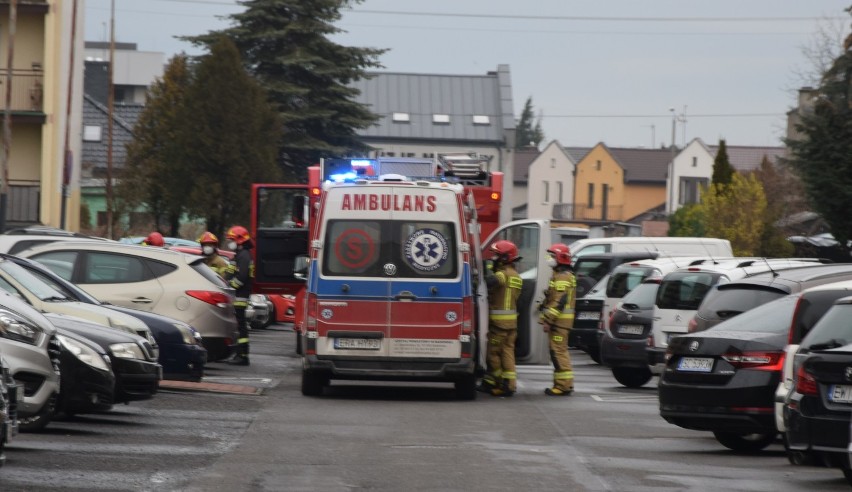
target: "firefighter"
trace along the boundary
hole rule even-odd
[[[489,311],[488,342],[486,360],[486,373],[481,382],[479,389],[494,396],[512,396],[516,390],[515,344],[517,337],[517,300],[521,293],[522,281],[514,265],[521,259],[514,243],[506,240],[500,240],[492,244],[488,249],[492,254],[493,270],[485,268],[486,275],[485,279],[488,289]]]
[[[561,243],[553,244],[547,251],[548,255],[547,261],[553,270],[549,286],[545,293],[545,298],[541,306],[540,322],[543,326],[544,331],[549,334],[549,348],[551,360],[554,366],[553,386],[544,390],[545,394],[551,396],[569,396],[574,390],[574,378],[567,344],[570,329],[573,327],[576,289],[576,280],[571,265],[571,254],[568,246]]]
[[[199,237],[198,241],[201,245],[203,260],[205,264],[218,274],[224,278],[229,271],[230,263],[218,254],[218,246],[219,242],[217,236],[207,230]]]
[[[164,247],[165,243],[164,238],[161,233],[154,231],[149,234],[140,244],[150,246]]]
[[[246,228],[239,226],[232,226],[227,232],[226,236],[228,249],[237,252],[227,274],[228,283],[236,290],[234,304],[238,325],[239,333],[234,355],[230,362],[237,365],[249,365],[249,329],[246,313],[254,275],[254,265],[250,251],[253,246],[253,242]]]

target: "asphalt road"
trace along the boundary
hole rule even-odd
[[[235,394],[165,388],[153,400],[118,407],[110,413],[54,422],[42,434],[19,434],[7,450],[7,465],[0,470],[0,491],[63,490],[196,491],[525,490],[598,491],[740,491],[849,490],[840,470],[789,466],[780,442],[758,455],[737,454],[724,448],[708,433],[684,430],[668,424],[657,415],[656,380],[637,390],[620,387],[608,371],[580,353],[574,353],[577,392],[569,398],[552,398],[542,394],[551,376],[548,366],[519,367],[519,393],[507,400],[483,395],[473,402],[454,401],[451,386],[438,384],[334,383],[322,398],[303,397],[299,390],[299,360],[293,350],[293,336],[289,326],[277,325],[268,330],[252,331],[252,366],[240,368],[217,363],[209,366],[207,381],[226,389],[231,385],[263,391],[259,394]]]

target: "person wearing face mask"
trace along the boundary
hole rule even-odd
[[[218,274],[224,278],[229,270],[230,263],[218,254],[218,246],[219,242],[217,236],[207,230],[199,237],[198,241],[201,245],[202,253],[204,263]]]
[[[226,236],[228,249],[236,252],[235,256],[226,278],[230,286],[235,289],[235,299],[234,304],[239,333],[233,358],[228,362],[238,365],[249,365],[249,329],[246,314],[254,276],[254,265],[250,250],[253,246],[253,242],[246,228],[239,226],[233,226],[227,232]]]
[[[549,348],[551,360],[554,366],[553,386],[544,390],[545,394],[551,396],[566,396],[572,394],[574,387],[574,377],[567,344],[570,329],[573,327],[575,307],[576,279],[571,266],[571,254],[568,246],[561,243],[553,244],[547,251],[548,255],[547,261],[553,272],[541,308],[539,323],[543,325],[544,331],[549,334]]]

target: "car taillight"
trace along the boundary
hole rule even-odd
[[[318,338],[317,325],[317,310],[318,308],[316,295],[312,294],[308,294],[306,300],[306,309],[307,307],[304,324],[305,332],[304,331],[305,340],[304,353],[307,355],[316,355],[316,342]]]
[[[472,333],[473,323],[474,308],[473,307],[473,301],[471,297],[468,297],[464,299],[462,306],[462,334],[469,335]]]
[[[781,371],[783,366],[784,352],[770,351],[753,351],[734,354],[724,354],[721,358],[729,363],[736,368],[761,370],[770,371]]]
[[[793,314],[790,328],[788,338],[788,344],[793,344],[799,342],[795,334],[796,330],[795,329],[800,309],[802,306],[803,296],[799,295]]]
[[[227,294],[216,291],[193,290],[189,290],[184,293],[189,296],[200,300],[209,304],[215,305],[221,308],[225,308],[232,304],[232,299]]]
[[[803,366],[797,370],[795,385],[795,391],[802,395],[817,396],[818,394],[818,386],[814,377],[806,371]]]
[[[697,331],[698,325],[696,320],[694,316],[693,318],[689,320],[687,327],[687,332],[690,333]]]

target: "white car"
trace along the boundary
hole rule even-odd
[[[80,241],[76,242],[57,242],[32,248],[19,255],[39,262],[63,278],[77,285],[102,302],[151,312],[180,320],[195,328],[202,336],[203,343],[208,352],[208,360],[214,361],[226,358],[234,345],[237,323],[233,304],[234,292],[219,275],[204,264],[201,257],[159,247],[129,245],[116,242]]]

